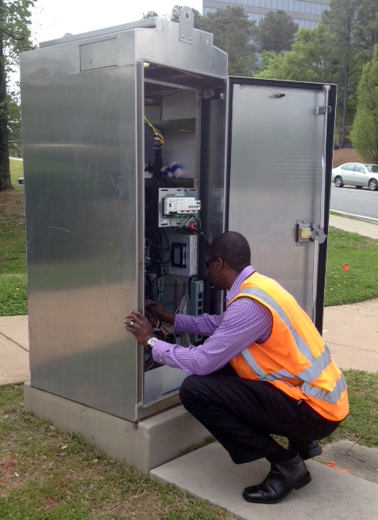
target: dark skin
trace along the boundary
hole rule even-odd
[[[209,273],[212,283],[217,290],[230,290],[239,273],[231,267],[221,258],[210,259],[209,266]],[[126,317],[124,321],[126,330],[132,333],[140,344],[146,345],[148,340],[154,336],[153,329],[150,323],[142,313],[136,310],[132,310]],[[174,324],[174,314],[165,313],[163,306],[158,302],[147,302],[145,305],[146,312],[151,316],[166,323]]]

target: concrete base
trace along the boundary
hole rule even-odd
[[[27,381],[24,386],[24,395],[25,409],[34,413],[38,416],[49,421],[62,430],[82,435],[85,440],[109,456],[137,469],[146,474],[153,468],[173,459],[181,452],[191,446],[199,443],[209,436],[209,432],[180,405],[135,423],[130,422],[33,387]]]

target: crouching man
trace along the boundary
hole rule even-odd
[[[290,294],[274,280],[259,273],[251,265],[250,250],[247,240],[237,232],[226,232],[214,240],[208,250],[206,263],[214,288],[227,291],[227,308],[224,314],[193,316],[167,314],[159,302],[151,302],[146,305],[146,311],[157,319],[174,325],[176,331],[209,337],[201,345],[187,348],[157,339],[148,320],[139,311],[132,311],[125,319],[125,327],[140,343],[151,347],[153,359],[158,363],[181,369],[190,374],[182,383],[180,396],[183,406],[206,427],[229,453],[234,463],[241,464],[265,457],[271,464],[271,470],[262,483],[244,488],[243,497],[247,501],[261,503],[277,503],[293,490],[302,488],[312,480],[304,461],[322,452],[316,441],[331,434],[349,413],[346,383],[343,375],[332,359],[328,348],[309,317]],[[273,433],[289,440],[287,448],[282,446],[272,437]]]

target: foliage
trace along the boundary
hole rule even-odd
[[[286,50],[290,50],[291,46],[294,42],[296,33],[298,29],[298,25],[293,20],[290,16],[283,11],[279,10],[269,12],[261,22],[256,30],[256,37],[260,51],[271,51],[275,53],[280,53]]]
[[[227,6],[226,9],[218,9],[215,13],[211,13],[204,17],[202,29],[214,34],[214,45],[227,52],[229,61],[228,66],[228,72],[232,75],[237,75],[250,76],[254,70],[255,64],[254,46],[251,42],[256,30],[255,23],[249,20],[242,7],[236,6],[231,7]]]
[[[150,18],[157,17],[159,16],[157,12],[152,10],[150,11],[146,12],[148,13],[143,13],[143,15],[142,19],[146,19]]]
[[[378,44],[378,17],[377,0],[363,0],[360,6],[358,19],[358,23],[356,27],[355,34],[356,40],[361,49],[364,49],[370,57],[374,45]]]
[[[350,233],[330,227],[329,231],[325,296],[325,306],[347,304],[367,300],[378,296],[378,273],[377,269],[378,261],[378,241],[352,233]]]
[[[366,43],[375,39],[378,34],[374,29],[373,25],[367,24],[366,16],[368,12],[373,19],[378,16],[378,6],[375,1],[375,7],[370,0],[331,0],[330,9],[322,14],[322,23],[332,39],[333,43],[333,54],[337,57],[339,64],[338,82],[340,95],[339,95],[341,114],[340,122],[339,147],[342,148],[347,135],[350,119],[349,112],[355,105],[350,98],[355,99],[357,86],[362,70],[362,65],[371,58],[372,49]]]
[[[378,46],[375,45],[372,61],[368,63],[364,66],[361,78],[358,87],[358,99],[357,110],[351,135],[353,145],[361,155],[365,161],[378,164]]]
[[[256,76],[263,78],[282,79],[304,81],[312,81],[331,82],[334,80],[337,68],[337,63],[332,52],[332,42],[323,27],[320,25],[312,30],[305,28],[300,29],[290,51],[279,54],[268,52],[263,53],[260,71]]]
[[[378,41],[378,4],[376,0],[331,0],[329,10],[324,11],[321,22],[314,30],[302,29],[297,33],[297,38],[290,51],[285,52],[278,56],[272,53],[263,53],[258,76],[267,78],[301,80],[338,83],[339,88],[337,118],[339,148],[343,146],[354,118],[356,107],[357,85],[362,72],[363,65],[371,59],[373,44]]]
[[[251,76],[256,67],[255,45],[251,43],[255,35],[256,29],[255,23],[249,20],[242,7],[236,6],[232,7],[228,6],[224,9],[219,9],[214,13],[203,16],[196,10],[192,8],[194,15],[194,27],[209,32],[213,34],[213,44],[228,54],[228,72],[232,75],[236,75]],[[179,22],[181,6],[175,4],[170,17],[171,21]]]
[[[11,98],[7,93],[7,78],[17,62],[18,56],[21,51],[31,47],[30,38],[31,8],[35,4],[35,0],[0,0],[0,190],[11,189],[9,162],[9,146],[8,142],[9,134],[9,119],[12,108],[14,118],[14,98],[12,103]]]
[[[19,157],[21,154],[21,110],[19,98],[18,93],[14,90],[8,92],[7,97],[8,124],[9,134],[9,152],[12,157]]]
[[[198,29],[202,29],[203,27],[203,21],[204,17],[201,15],[199,11],[193,8],[191,8],[193,12],[194,18],[194,27]],[[181,8],[184,6],[176,5],[175,5],[172,10],[170,17],[170,20],[179,23],[180,19],[180,14]]]

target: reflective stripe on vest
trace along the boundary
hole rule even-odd
[[[306,382],[300,387],[303,392],[314,397],[318,398],[330,403],[334,404],[338,402],[340,398],[342,393],[347,387],[346,381],[344,376],[341,372],[340,378],[336,382],[334,389],[331,391],[323,390],[310,384]]]
[[[280,305],[268,294],[263,290],[252,287],[244,287],[241,291],[237,296],[238,297],[244,294],[249,294],[257,297],[261,299],[274,309],[289,329],[295,341],[298,348],[301,353],[308,361],[312,363],[315,359],[314,355],[295,329],[294,329],[290,320]]]
[[[321,389],[310,384],[310,382],[318,378],[326,367],[331,363],[330,351],[326,344],[323,344],[324,351],[317,359],[313,354],[305,342],[294,328],[289,318],[280,305],[268,294],[264,291],[260,289],[252,287],[244,287],[236,297],[244,296],[242,294],[248,294],[259,298],[270,306],[280,317],[288,328],[292,335],[298,349],[301,353],[311,364],[310,366],[297,374],[290,373],[287,369],[283,369],[269,373],[265,372],[255,359],[247,347],[241,354],[248,365],[260,380],[265,381],[273,381],[284,377],[290,379],[300,379],[305,382],[299,387],[304,393],[331,403],[337,403],[346,387],[346,382],[342,373],[337,381],[333,390],[329,391]]]

